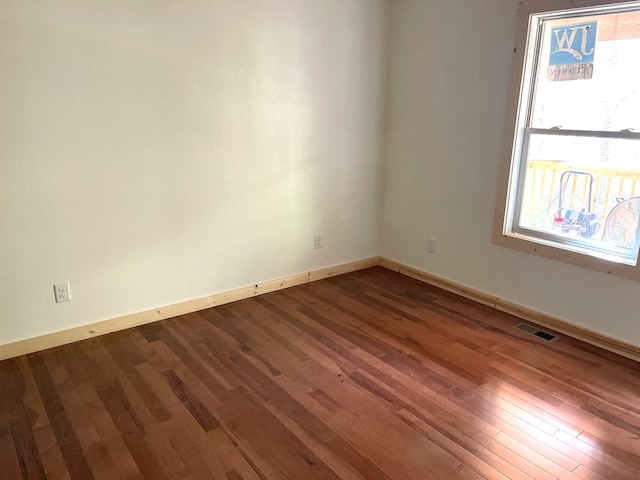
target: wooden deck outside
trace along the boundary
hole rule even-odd
[[[633,170],[629,170],[609,168],[596,168],[570,164],[566,162],[542,161],[532,161],[528,163],[527,186],[523,200],[523,223],[530,227],[549,231],[553,231],[553,219],[556,215],[559,205],[560,190],[563,189],[563,208],[579,210],[583,208],[598,215],[599,221],[603,226],[609,212],[623,199],[640,196],[640,172]],[[588,202],[589,179],[585,176],[575,175],[568,176],[566,183],[561,186],[560,178],[563,172],[571,170],[588,173],[594,176],[590,206]]]

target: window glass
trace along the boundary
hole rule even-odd
[[[636,267],[640,241],[638,227],[640,220],[640,60],[640,1],[627,3],[535,13],[530,16],[526,50],[524,54],[511,164],[502,234],[506,238],[511,236],[517,246],[526,241],[534,244],[533,251],[549,252],[550,257],[559,258],[554,249]],[[560,258],[574,258],[569,253]]]
[[[640,194],[640,140],[611,138],[543,135],[531,134],[528,143],[525,181],[518,226],[563,235],[601,240],[603,217],[621,201]],[[584,221],[583,228],[558,228],[565,225],[561,222],[565,215],[572,215],[584,211],[594,216]]]
[[[543,21],[541,45],[535,83],[535,98],[532,109],[530,126],[540,128],[560,127],[566,129],[601,130],[619,131],[625,129],[640,131],[640,62],[640,12],[627,12],[594,16]]]

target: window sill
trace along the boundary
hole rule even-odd
[[[580,252],[578,247],[571,246],[571,251],[552,242],[545,242],[538,239],[533,239],[526,235],[516,233],[506,234],[498,228],[493,234],[492,243],[499,246],[510,248],[534,255],[578,266],[595,270],[633,280],[640,281],[640,267],[622,263],[620,257],[612,258],[612,255],[590,251],[586,253]]]

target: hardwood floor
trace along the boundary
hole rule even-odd
[[[2,362],[0,366],[0,478],[7,479],[292,479],[580,479],[607,480],[640,478],[640,364],[565,337],[550,344],[514,329],[517,319],[377,267]]]

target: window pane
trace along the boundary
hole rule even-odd
[[[564,129],[620,131],[626,129],[640,130],[640,69],[637,62],[640,57],[640,12],[627,12],[553,20],[543,20],[542,40],[539,52],[535,83],[535,98],[529,126],[541,128],[551,128],[559,126]]]
[[[539,231],[569,239],[589,240],[616,247],[633,248],[640,209],[640,140],[532,134],[529,138],[526,156],[524,184],[519,221],[520,227]]]

